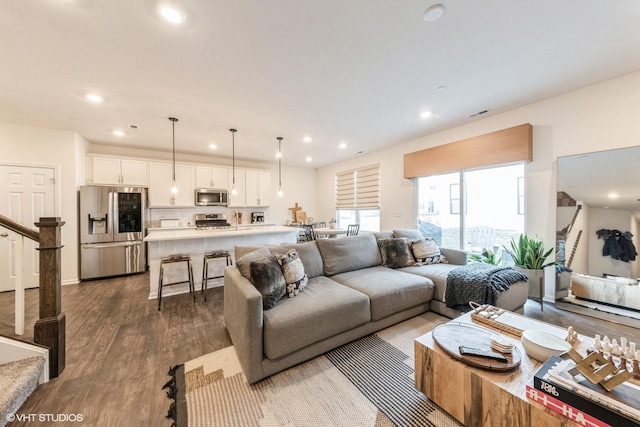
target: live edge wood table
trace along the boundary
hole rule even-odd
[[[507,427],[524,426],[576,426],[580,425],[526,398],[526,384],[533,385],[533,375],[542,364],[527,356],[518,337],[496,329],[495,334],[501,333],[517,347],[522,356],[520,366],[511,371],[501,372],[472,367],[445,353],[434,340],[431,332],[416,339],[414,343],[415,351],[415,387],[444,410],[466,426],[503,426]],[[509,312],[505,312],[499,319],[500,323],[522,330],[532,329],[547,332],[565,338],[567,333],[565,329]],[[574,346],[583,356],[594,340],[579,335],[579,343]],[[474,322],[468,313],[451,321],[472,324],[490,329],[486,324]]]

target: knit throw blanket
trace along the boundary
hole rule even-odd
[[[445,302],[447,307],[453,308],[463,311],[467,311],[469,302],[473,301],[482,304],[489,304],[494,305],[500,293],[509,289],[509,286],[520,281],[528,281],[527,276],[520,271],[510,267],[498,267],[483,263],[472,263],[454,269],[449,272],[447,279],[447,285],[445,291]]]

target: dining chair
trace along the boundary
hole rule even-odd
[[[359,230],[359,224],[350,224],[352,225],[348,225],[347,230],[346,236],[355,236],[358,234]]]
[[[322,221],[323,222],[316,222],[312,224],[314,229],[314,234],[315,232],[315,230],[319,228],[327,228],[326,222]],[[316,238],[324,238],[328,237],[328,235],[318,234],[316,232]]]
[[[305,237],[306,241],[311,241],[316,240],[316,236],[313,225],[309,224],[304,224],[306,225],[303,225]]]

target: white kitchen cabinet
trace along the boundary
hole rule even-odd
[[[229,168],[212,166],[196,166],[196,188],[204,188],[229,189]]]
[[[271,172],[254,170],[245,170],[245,200],[246,206],[269,206],[271,201],[270,194],[271,196]]]
[[[195,169],[193,165],[181,164],[176,164],[175,169],[175,174],[178,191],[175,195],[171,193],[172,176],[173,174],[171,162],[149,162],[149,207],[194,207]]]
[[[145,186],[148,184],[147,177],[147,162],[142,160],[125,159],[121,159],[110,157],[100,157],[94,156],[92,161],[93,167],[93,184],[128,185],[134,185]]]
[[[235,171],[235,186],[237,193],[235,196],[232,194],[233,176],[233,170],[229,169],[228,173],[229,187],[229,207],[241,207],[246,206],[245,191],[245,170],[236,168]]]

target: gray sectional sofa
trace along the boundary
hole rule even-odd
[[[252,383],[361,337],[430,310],[452,318],[461,313],[445,306],[443,299],[448,271],[466,263],[466,253],[460,250],[440,248],[450,263],[403,267],[396,269],[385,267],[376,238],[406,237],[406,230],[393,231],[334,239],[322,239],[304,243],[267,247],[272,254],[283,254],[293,248],[297,250],[308,278],[306,288],[293,298],[283,297],[276,306],[268,310],[263,309],[262,295],[237,267],[243,262],[242,257],[255,251],[257,247],[235,247],[236,265],[227,267],[224,276],[224,311],[225,323],[248,381]],[[496,305],[509,310],[521,312],[528,295],[527,282],[518,282],[500,295]]]

